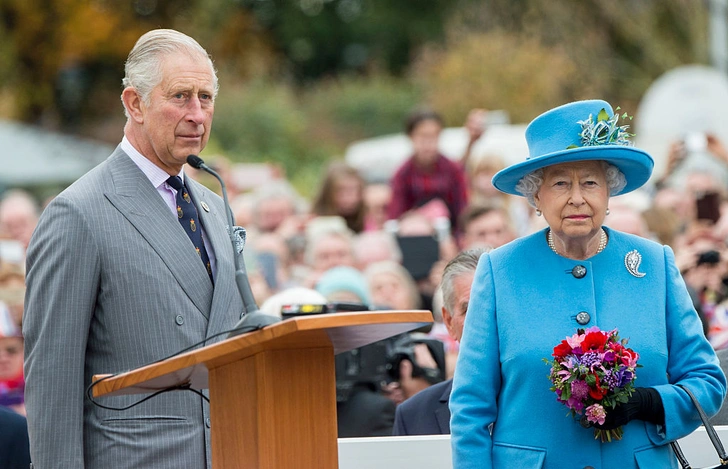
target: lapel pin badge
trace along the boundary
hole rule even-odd
[[[210,212],[210,209],[208,205],[205,201],[202,201],[200,205],[201,205],[203,209],[207,212]]]
[[[645,276],[646,274],[638,271],[642,261],[642,256],[637,250],[633,250],[626,254],[625,259],[625,264],[626,268],[630,274],[636,277],[640,278]]]

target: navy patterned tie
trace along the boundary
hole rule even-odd
[[[172,176],[166,181],[170,186],[176,190],[176,210],[179,221],[188,236],[192,242],[206,269],[212,281],[212,271],[209,257],[206,251],[202,237],[202,232],[196,208],[191,199],[188,192],[179,176]]]

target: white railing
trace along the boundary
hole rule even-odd
[[[386,468],[409,469],[452,469],[450,441],[449,435],[434,435],[430,436],[360,438],[338,439],[339,459],[339,469],[379,469]],[[718,458],[704,429],[701,427],[692,434],[680,440],[681,448],[694,468],[712,467],[718,464]],[[719,426],[715,428],[724,444],[728,446],[728,426]]]

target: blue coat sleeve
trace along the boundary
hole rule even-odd
[[[497,401],[501,383],[499,349],[492,267],[489,255],[485,253],[481,258],[474,278],[454,380],[453,389],[450,399],[451,421],[451,437],[454,469],[492,469],[492,441],[488,426],[496,420],[498,411]]]
[[[708,415],[712,416],[720,409],[726,392],[726,380],[714,351],[704,336],[702,325],[692,303],[683,280],[675,264],[673,251],[665,245],[664,250],[666,269],[666,310],[668,362],[668,378],[670,384],[661,385],[654,387],[660,394],[664,406],[666,422],[664,426],[648,426],[648,433],[652,442],[659,445],[684,437],[700,426],[699,417],[688,395],[674,384],[680,384],[689,388],[695,395]]]

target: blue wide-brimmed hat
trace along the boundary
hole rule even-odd
[[[624,194],[640,187],[649,180],[654,166],[653,158],[644,151],[633,147],[628,138],[632,135],[626,132],[628,126],[616,124],[620,116],[615,115],[609,103],[601,100],[589,100],[569,103],[545,112],[533,120],[526,129],[526,138],[529,149],[529,155],[525,161],[509,166],[493,176],[492,183],[499,191],[515,195],[524,195],[516,190],[516,186],[523,177],[540,168],[562,163],[590,160],[604,160],[616,166],[625,176],[627,184],[620,192],[611,195]]]

